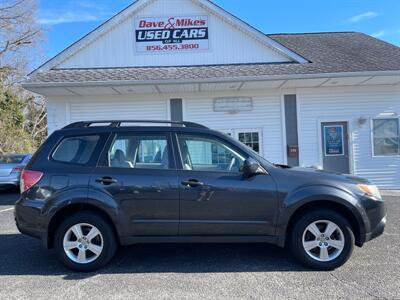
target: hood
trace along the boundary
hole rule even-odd
[[[366,179],[354,176],[349,174],[345,174],[329,171],[316,169],[314,168],[308,168],[295,167],[291,168],[285,169],[285,171],[298,176],[304,175],[305,178],[311,179],[318,181],[337,181],[354,184],[370,184],[370,182]]]

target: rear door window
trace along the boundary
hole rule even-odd
[[[130,168],[153,169],[170,169],[170,159],[168,139],[166,135],[140,135],[136,134],[128,135],[124,134],[115,136],[116,137],[111,147],[108,152],[108,166],[116,168]]]
[[[93,153],[100,138],[100,135],[92,135],[88,136],[83,136],[69,137],[62,140],[52,155],[52,159],[59,162],[75,164],[79,164],[83,165],[88,163]]]

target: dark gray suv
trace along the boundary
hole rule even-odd
[[[67,267],[80,271],[91,271],[104,265],[112,259],[120,244],[185,242],[192,243],[239,242],[271,243],[281,247],[288,246],[301,262],[314,269],[329,270],[339,267],[347,261],[355,245],[360,246],[383,233],[386,221],[385,206],[378,189],[365,179],[311,169],[294,168],[270,163],[244,145],[224,134],[191,122],[147,121],[99,121],[75,123],[53,133],[35,154],[23,172],[21,182],[21,197],[15,205],[16,224],[21,232],[41,239],[46,248],[54,247],[59,258]]]

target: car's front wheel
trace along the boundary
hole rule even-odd
[[[355,241],[354,234],[350,224],[343,216],[332,210],[327,210],[321,209],[311,211],[298,219],[293,225],[290,240],[291,249],[294,255],[304,264],[314,269],[323,270],[331,270],[340,267],[348,260],[352,253]]]
[[[55,249],[58,257],[63,264],[76,271],[93,271],[103,266],[109,262],[115,254],[117,247],[115,236],[110,224],[98,214],[86,211],[88,212],[80,212],[71,216],[61,223],[56,232],[55,237]]]

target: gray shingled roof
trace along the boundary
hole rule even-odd
[[[364,34],[352,32],[343,32],[341,33],[315,33],[293,34],[272,34],[268,36],[293,51],[307,59],[310,63],[303,64],[295,63],[285,63],[273,64],[269,63],[203,66],[152,67],[114,68],[82,69],[57,69],[35,73],[26,83],[66,83],[112,81],[145,81],[198,80],[232,78],[263,76],[308,75],[330,73],[355,72],[400,71],[400,48]]]

